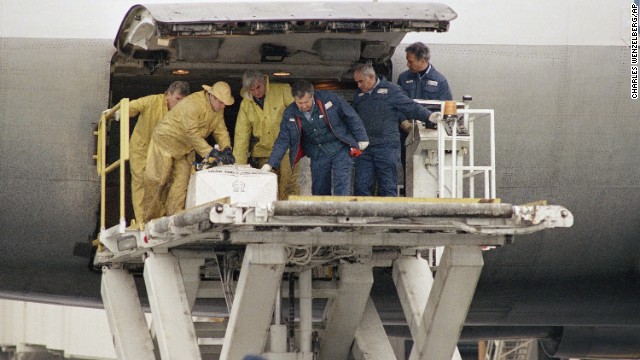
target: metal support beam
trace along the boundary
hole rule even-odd
[[[393,262],[393,278],[396,285],[403,310],[413,339],[415,340],[424,335],[420,326],[433,284],[434,280],[427,260],[416,256],[406,256]],[[454,354],[450,359],[454,360],[462,359],[456,347]],[[415,359],[416,345],[412,349],[412,359]]]
[[[245,354],[251,353],[258,354],[263,353],[273,312],[275,302],[287,259],[284,246],[271,244],[269,245],[248,245],[245,252],[228,325],[220,358],[228,360],[241,360]]]
[[[133,277],[127,270],[103,267],[103,272],[101,286],[101,293],[109,324],[113,337],[117,359],[130,359],[155,360],[153,344],[141,306]]]
[[[387,336],[380,318],[373,302],[371,298],[369,298],[366,305],[364,313],[355,334],[355,340],[352,347],[352,354],[356,360],[385,360],[396,359],[393,349]]]
[[[430,359],[450,359],[455,350],[465,320],[484,264],[481,247],[472,246],[451,246],[445,248],[433,285],[420,327],[426,329],[426,336],[421,346],[415,346],[419,359],[423,360]]]
[[[200,268],[205,262],[204,258],[190,258],[182,256],[178,257],[179,261],[180,270],[183,277],[183,281],[189,306],[189,309],[193,309],[197,297],[200,284]]]
[[[372,246],[405,247],[426,247],[460,245],[475,245],[479,246],[488,245],[502,246],[507,242],[507,236],[493,236],[470,234],[436,233],[431,234],[419,233],[392,233],[384,232],[372,233],[342,232],[339,237],[332,232],[285,232],[273,231],[271,232],[230,232],[227,237],[231,243],[237,244],[260,243],[272,243],[294,245],[333,246]]]
[[[300,326],[300,352],[305,353],[312,353],[312,270],[309,269],[299,272],[299,288],[300,300],[299,298],[300,308],[299,322]]]
[[[162,359],[200,360],[201,358],[187,297],[178,259],[171,254],[157,254],[150,252],[145,260],[144,275],[145,284],[148,292],[150,305],[153,317],[153,325],[155,329]]]
[[[457,354],[456,345],[483,266],[482,252],[479,247],[446,247],[425,306],[421,306],[424,302],[424,294],[415,297],[413,292],[418,291],[424,292],[426,278],[430,277],[430,273],[423,270],[424,266],[420,265],[423,260],[414,260],[404,259],[394,264],[394,277],[401,301],[414,341],[414,348],[410,359],[448,360]],[[421,308],[425,310],[419,318]],[[419,327],[415,326],[419,319]]]
[[[337,296],[333,301],[329,310],[324,334],[321,341],[318,360],[346,359],[348,355],[355,336],[356,329],[361,321],[373,282],[373,276],[371,266],[359,264],[341,264],[339,268],[340,283]]]
[[[388,202],[349,202],[329,201],[323,202],[301,201],[274,201],[274,215],[279,216],[329,216],[374,217],[455,217],[511,218],[513,211],[511,204],[491,203],[422,203],[402,202],[398,201],[392,203]]]
[[[414,256],[406,256],[395,261],[394,260],[392,276],[397,289],[402,308],[413,339],[417,339],[420,325],[433,283],[433,277],[429,266],[427,260]]]

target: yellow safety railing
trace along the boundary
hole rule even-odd
[[[97,172],[101,179],[100,216],[100,232],[104,231],[106,227],[106,177],[109,173],[118,168],[120,169],[119,195],[119,209],[120,215],[119,220],[120,232],[124,232],[126,227],[125,210],[125,179],[126,163],[129,159],[129,98],[124,98],[115,106],[102,114],[98,126],[98,130],[93,132],[97,137],[97,150],[94,158],[96,161]],[[106,163],[107,129],[107,121],[119,110],[120,116],[119,124],[120,128],[120,158],[113,163],[108,165]]]

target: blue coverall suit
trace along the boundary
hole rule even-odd
[[[452,94],[447,79],[430,64],[429,65],[426,72],[422,77],[419,73],[414,73],[409,70],[404,71],[399,75],[397,83],[411,99],[442,100],[452,100]]]
[[[352,105],[363,121],[371,143],[355,161],[355,171],[356,175],[354,192],[356,196],[371,196],[374,180],[378,180],[378,196],[397,196],[397,187],[398,183],[397,166],[400,161],[400,143],[399,122],[405,119],[417,119],[429,124],[428,119],[431,113],[408,97],[404,93],[398,86],[386,80],[381,78],[371,91],[364,93],[359,90],[355,95]]]
[[[334,93],[326,91],[316,91],[314,95],[314,104],[311,114],[311,119],[307,120],[294,102],[285,109],[278,136],[274,144],[273,149],[267,163],[274,168],[278,168],[287,150],[289,150],[291,166],[295,166],[298,160],[306,155],[311,159],[312,195],[331,195],[333,186],[333,195],[351,195],[352,159],[349,154],[352,147],[358,148],[358,142],[369,140],[362,121],[352,107],[340,96]]]
[[[414,73],[409,70],[402,72],[398,78],[397,83],[409,97],[413,99],[436,100],[446,101],[453,100],[452,94],[446,78],[433,67],[432,64],[429,64],[424,74]],[[406,171],[405,165],[406,161],[406,148],[402,145],[401,150],[401,160],[403,171]],[[408,134],[401,132],[400,144],[404,145]],[[405,179],[408,177],[405,172]]]

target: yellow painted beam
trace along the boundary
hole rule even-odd
[[[539,200],[537,201],[524,204],[521,205],[523,206],[544,206],[548,205],[547,202],[547,200]]]

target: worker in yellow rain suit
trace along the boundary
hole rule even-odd
[[[242,100],[236,122],[233,154],[238,164],[246,164],[250,158],[254,166],[261,168],[267,161],[270,155],[275,141],[278,135],[284,110],[293,100],[291,93],[291,88],[289,84],[282,84],[270,83],[268,77],[257,71],[249,70],[243,74],[243,87],[241,91]],[[292,169],[289,162],[283,162],[276,172],[278,176],[278,199],[283,200],[290,195],[296,195],[300,193],[298,182],[299,167],[297,165]]]
[[[186,97],[174,107],[159,123],[154,130],[149,147],[145,172],[144,213],[145,222],[163,215],[172,215],[184,208],[186,195],[191,168],[191,164],[188,160],[188,155],[194,150],[204,158],[215,157],[225,164],[234,162],[230,142],[230,137],[224,121],[224,109],[226,105],[232,105],[234,101],[229,85],[225,82],[220,81],[211,86],[203,85],[204,90],[192,94]],[[209,145],[205,139],[212,133],[220,148],[225,150],[220,151]]]
[[[174,81],[163,94],[156,94],[147,96],[130,101],[129,106],[129,117],[139,116],[130,140],[130,160],[131,182],[131,193],[132,201],[135,217],[138,223],[142,222],[144,218],[143,213],[144,176],[148,147],[153,131],[158,123],[179,101],[190,93],[189,84],[183,81]],[[119,117],[119,110],[114,114],[117,120]]]

